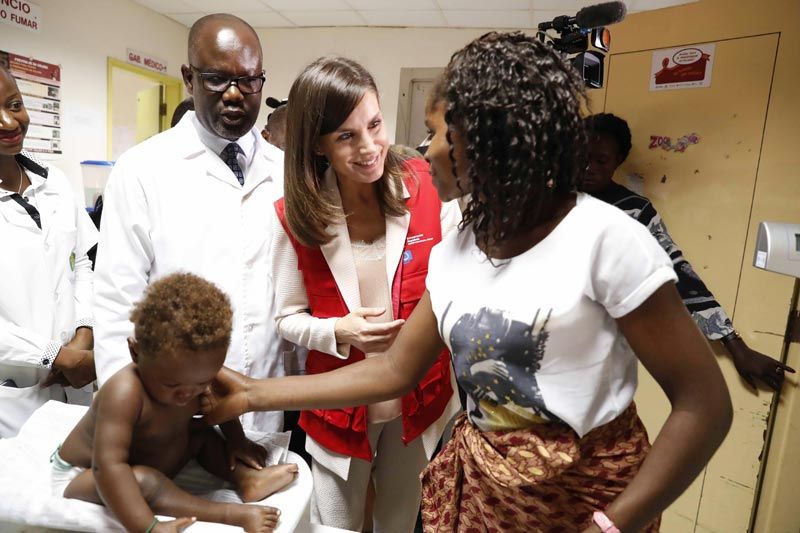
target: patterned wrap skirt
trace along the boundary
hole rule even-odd
[[[578,532],[592,525],[592,512],[604,509],[622,492],[637,473],[650,448],[647,433],[636,412],[635,404],[631,404],[619,417],[580,438],[569,426],[559,422],[539,424],[519,430],[483,432],[471,423],[464,413],[457,419],[451,440],[422,473],[422,514],[425,533]],[[659,531],[659,516],[643,530],[649,532]]]

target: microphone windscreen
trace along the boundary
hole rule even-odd
[[[610,25],[619,22],[623,20],[626,14],[626,7],[624,3],[620,1],[614,1],[586,7],[578,11],[575,17],[577,25],[582,28],[593,28]]]
[[[265,102],[267,106],[271,108],[276,109],[287,103],[287,99],[281,100],[277,100],[279,99],[269,96],[271,97],[267,97]]]

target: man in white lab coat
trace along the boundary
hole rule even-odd
[[[209,15],[198,20],[189,31],[189,64],[182,66],[183,79],[195,102],[195,112],[190,112],[174,127],[126,151],[117,162],[107,184],[95,276],[96,328],[95,361],[100,385],[131,360],[125,339],[133,333],[129,313],[149,283],[174,271],[189,271],[212,281],[230,297],[234,310],[233,334],[225,365],[258,379],[285,374],[284,356],[291,356],[287,344],[278,337],[274,325],[274,296],[268,268],[268,250],[271,240],[269,217],[273,202],[283,195],[283,152],[265,142],[254,126],[258,114],[264,80],[261,45],[255,31],[245,21],[230,15]],[[282,413],[246,414],[242,420],[244,427],[268,432],[281,430]]]

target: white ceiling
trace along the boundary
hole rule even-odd
[[[204,15],[217,12],[233,13],[257,28],[359,26],[383,27],[491,28],[534,28],[539,22],[551,19],[558,15],[573,14],[582,7],[602,2],[604,0],[133,0],[146,7],[167,16],[188,27]],[[629,13],[656,9],[689,3],[698,0],[624,0]]]

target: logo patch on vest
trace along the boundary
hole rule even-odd
[[[403,264],[407,264],[412,261],[413,257],[413,255],[411,251],[406,249],[403,253],[402,260]]]

